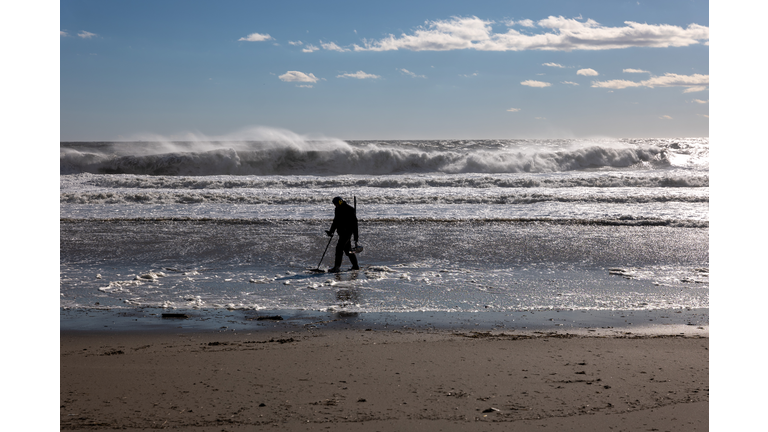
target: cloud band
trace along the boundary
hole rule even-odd
[[[634,47],[679,47],[697,44],[709,41],[709,28],[696,24],[691,24],[685,28],[667,24],[655,25],[626,21],[624,27],[605,27],[591,19],[585,21],[551,16],[531,25],[544,29],[543,33],[530,35],[521,33],[513,28],[504,33],[494,33],[492,27],[493,21],[486,21],[474,17],[454,17],[449,20],[432,21],[408,34],[403,33],[399,36],[390,35],[384,39],[370,41],[364,40],[363,46],[354,45],[355,51],[384,51],[397,50],[428,51],[443,51],[465,49],[488,51],[550,50],[555,51],[620,49]]]

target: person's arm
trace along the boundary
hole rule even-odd
[[[329,230],[326,231],[326,234],[330,237],[332,237],[334,233],[338,226],[338,211],[336,211],[334,217],[334,219],[331,226]]]

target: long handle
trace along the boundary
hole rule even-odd
[[[329,246],[332,240],[333,236],[330,236],[329,241],[322,256],[320,261],[319,262],[317,266],[317,269],[319,269],[319,267],[323,260]]]

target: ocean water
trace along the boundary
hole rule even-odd
[[[60,303],[62,310],[101,309],[120,311],[154,308],[169,310],[310,311],[362,313],[456,312],[461,313],[543,311],[646,311],[709,308],[709,139],[348,141],[309,138],[272,131],[256,140],[238,139],[60,144]],[[356,205],[360,223],[361,269],[334,275],[309,271],[332,266],[335,238],[323,257],[333,213],[331,198],[338,195]],[[342,268],[350,267],[345,256]]]

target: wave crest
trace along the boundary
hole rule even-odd
[[[450,149],[429,149],[373,143],[351,145],[340,141],[292,142],[258,142],[216,143],[207,148],[179,143],[171,152],[153,153],[148,143],[123,143],[118,152],[115,144],[62,146],[60,153],[60,174],[92,173],[97,174],[130,174],[184,176],[230,175],[323,175],[368,174],[376,175],[418,173],[542,173],[592,169],[615,169],[646,165],[658,168],[671,165],[667,151],[657,146],[639,147],[635,146],[593,145],[585,147],[553,151],[533,151],[510,148]],[[168,145],[159,145],[157,151],[169,150]]]

